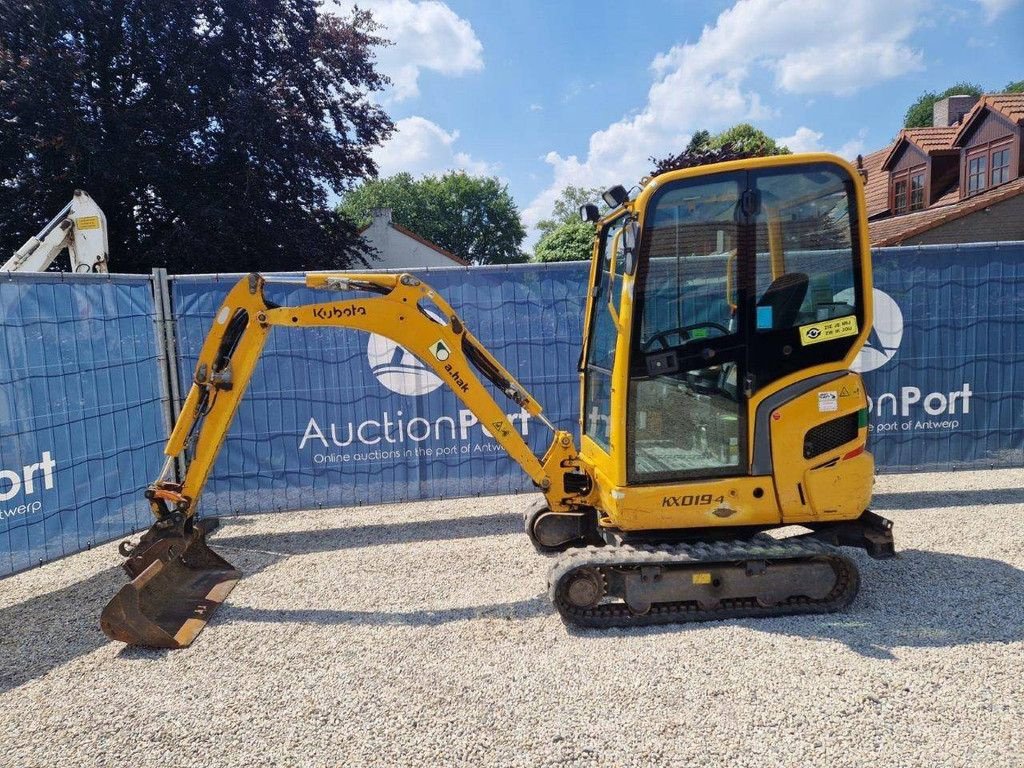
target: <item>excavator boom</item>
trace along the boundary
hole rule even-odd
[[[107,273],[108,240],[106,218],[101,208],[87,193],[81,190],[75,190],[72,200],[38,233],[25,243],[0,267],[0,271],[17,272],[45,272],[64,249],[68,250],[71,271],[78,273]]]
[[[124,567],[132,579],[105,608],[100,623],[107,636],[132,644],[175,648],[189,645],[239,579],[239,573],[204,542],[209,526],[195,521],[198,500],[272,328],[344,327],[385,336],[402,345],[436,373],[544,493],[550,511],[565,511],[589,484],[569,432],[554,429],[535,399],[472,335],[448,303],[429,286],[411,275],[346,274],[310,274],[303,283],[310,288],[356,295],[336,300],[294,307],[278,306],[263,296],[267,281],[255,273],[239,281],[226,297],[201,350],[191,389],[164,451],[168,458],[161,475],[145,492],[156,521],[135,546],[121,548],[128,557]],[[543,457],[534,454],[480,379],[484,378],[521,408],[553,430],[553,441]],[[175,458],[184,453],[188,467],[180,482],[173,477]]]

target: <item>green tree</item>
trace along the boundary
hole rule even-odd
[[[554,203],[550,217],[539,221],[536,226],[542,238],[552,233],[567,223],[580,221],[579,214],[580,207],[587,203],[597,203],[601,208],[605,208],[601,195],[602,190],[597,187],[584,187],[571,185],[564,188]]]
[[[1011,82],[1007,84],[1003,91],[1003,92],[1008,93],[1024,93],[1024,80],[1018,80],[1020,81]]]
[[[368,95],[388,82],[374,68],[373,48],[383,43],[369,14],[358,10],[345,18],[323,9],[317,0],[127,0],[3,1],[0,28],[0,252],[11,252],[62,207],[77,186],[88,191],[105,211],[110,232],[111,265],[119,271],[146,272],[158,265],[177,271],[235,271],[345,267],[357,256],[363,243],[357,232],[333,215],[328,199],[377,171],[369,153],[392,133],[392,122]]]
[[[370,222],[372,209],[390,208],[395,222],[463,258],[477,264],[513,263],[526,261],[527,257],[519,248],[526,234],[517,207],[506,186],[494,177],[474,177],[461,172],[450,172],[440,176],[428,175],[416,180],[408,172],[367,182],[345,195],[338,209],[341,219],[360,227]]]
[[[745,158],[787,154],[791,154],[790,150],[762,131],[746,123],[741,123],[717,134],[712,134],[706,130],[699,130],[695,132],[682,152],[659,159],[653,157],[648,159],[655,165],[649,175],[654,176],[674,170]]]
[[[908,108],[905,115],[904,128],[929,127],[933,122],[933,105],[939,100],[956,95],[964,95],[981,96],[984,89],[979,85],[967,82],[959,82],[939,93],[928,91],[924,93],[912,104]]]
[[[592,250],[595,234],[595,229],[592,223],[582,221],[578,218],[568,220],[551,230],[540,239],[535,248],[534,260],[540,262],[558,262],[587,260],[591,258]]]
[[[779,144],[775,139],[748,123],[740,123],[717,134],[709,135],[707,131],[698,131],[691,140],[691,144],[699,137],[704,139],[696,148],[718,150],[729,147],[736,151],[753,153],[758,156],[792,154],[788,147]]]

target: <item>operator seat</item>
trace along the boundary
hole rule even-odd
[[[804,273],[793,272],[783,274],[773,281],[757,303],[757,307],[770,307],[772,311],[772,329],[782,329],[794,326],[807,293],[809,284],[809,276]]]

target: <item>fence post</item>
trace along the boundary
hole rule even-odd
[[[170,283],[166,268],[153,268],[152,273],[156,319],[156,342],[158,353],[159,376],[162,398],[167,405],[163,411],[168,437],[180,413],[181,407],[180,383],[177,364],[177,348],[170,297]],[[182,457],[178,456],[174,461],[179,480],[183,472]]]

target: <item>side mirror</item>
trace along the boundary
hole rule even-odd
[[[624,270],[626,274],[633,275],[637,265],[637,250],[639,242],[639,227],[636,221],[631,219],[623,226],[622,242],[625,253]]]
[[[585,222],[596,223],[600,218],[598,207],[594,204],[588,203],[581,206],[579,210],[581,219]]]

